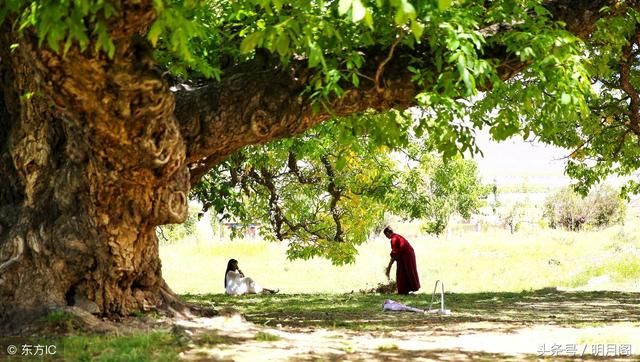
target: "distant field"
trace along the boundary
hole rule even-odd
[[[450,234],[439,238],[423,235],[415,235],[415,228],[398,225],[396,230],[407,237],[415,248],[422,286],[421,293],[431,293],[436,279],[443,280],[448,291],[457,292],[515,292],[551,287],[574,289],[640,291],[640,224],[635,213],[624,226],[616,226],[604,230],[575,233],[548,229],[525,231],[511,235],[506,230],[491,230],[479,233],[471,231]],[[260,240],[214,240],[206,226],[191,236],[160,248],[164,277],[177,293],[222,293],[224,272],[228,258],[238,259],[242,270],[265,287],[280,288],[283,293],[342,293],[371,288],[386,280],[383,271],[388,261],[389,246],[387,240],[377,236],[359,248],[360,252],[355,265],[335,266],[322,259],[290,261],[286,259],[286,244],[265,242]]]

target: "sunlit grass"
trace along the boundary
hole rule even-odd
[[[624,282],[628,280],[639,279],[640,277],[640,256],[630,255],[625,255],[613,260],[606,260],[596,265],[589,267],[570,281],[569,285],[575,287],[586,285],[591,281],[598,281],[598,277],[603,282],[610,280],[614,282]]]
[[[114,336],[75,336],[65,337],[64,342],[64,360],[70,361],[175,361],[180,350],[184,348],[176,336],[167,332],[152,332],[148,333],[138,333],[130,335]]]
[[[266,332],[258,332],[256,335],[255,339],[258,341],[262,341],[266,342],[277,341],[281,339],[280,337]]]
[[[640,290],[640,229],[636,222],[597,231],[572,232],[548,229],[511,234],[505,230],[453,233],[440,237],[415,234],[416,228],[408,226],[406,234],[400,224],[397,231],[408,238],[416,251],[422,293],[431,293],[436,280],[443,280],[447,291],[460,292],[479,292],[483,291],[514,292],[552,287],[569,288],[585,287],[599,289]],[[191,237],[160,248],[164,277],[177,293],[223,293],[223,277],[228,258],[238,259],[242,270],[266,288],[281,288],[281,293],[346,293],[371,288],[386,280],[383,270],[388,261],[389,246],[387,239],[376,237],[360,247],[355,265],[335,266],[323,259],[301,260],[286,260],[286,244],[265,242],[260,240],[215,240],[201,230],[197,237]]]
[[[378,350],[382,352],[387,351],[391,351],[398,350],[399,348],[396,344],[390,343],[392,344],[385,344],[378,346]]]
[[[590,329],[586,329],[578,332],[576,338],[579,344],[595,345],[608,344],[614,344],[618,345],[623,344],[628,344],[637,345],[639,339],[638,334],[639,330],[637,326],[627,325],[623,325],[618,327],[614,332],[604,327]]]

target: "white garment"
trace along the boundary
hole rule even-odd
[[[229,271],[226,275],[226,294],[232,295],[253,294],[257,294],[262,292],[263,288],[257,284],[254,280],[249,277],[243,277],[239,272],[235,271]]]

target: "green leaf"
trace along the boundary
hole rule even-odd
[[[309,65],[310,67],[314,67],[321,63],[323,59],[323,55],[321,50],[315,43],[311,45],[309,57]]]
[[[371,29],[373,29],[373,17],[371,12],[368,8],[367,10],[364,19],[364,23]]]
[[[162,32],[162,26],[159,20],[156,20],[152,25],[147,35],[147,39],[150,41],[153,47],[156,47],[157,42],[159,37]]]
[[[352,21],[354,22],[358,22],[364,18],[366,14],[366,9],[362,3],[361,0],[353,0],[352,9]]]
[[[561,103],[565,105],[570,104],[572,100],[571,94],[563,93],[561,97]]]
[[[341,155],[337,158],[336,162],[335,167],[337,171],[342,171],[346,165],[347,163],[347,159],[342,155]]]
[[[461,77],[465,85],[468,94],[472,94],[475,88],[475,81],[468,70],[464,68],[461,74]]]
[[[340,0],[338,6],[338,11],[339,15],[343,15],[347,13],[351,7],[352,5],[352,1],[354,0]]]
[[[412,19],[410,27],[412,32],[413,33],[416,40],[420,40],[423,34],[424,30],[424,25],[423,25],[417,21],[413,20]]]
[[[416,15],[416,13],[415,9],[412,4],[408,1],[406,0],[402,0],[402,10],[408,19],[415,19]]]
[[[285,33],[278,38],[278,43],[277,41],[276,49],[279,54],[281,57],[285,57],[288,53],[289,49],[289,42],[290,44],[289,36]]]
[[[261,31],[252,33],[243,39],[240,45],[240,52],[244,54],[244,53],[248,53],[256,48],[260,44],[262,43],[265,34]]]
[[[449,8],[451,4],[451,0],[438,0],[438,7],[440,10],[444,10]]]
[[[56,53],[60,51],[59,43],[60,39],[54,32],[50,32],[47,37],[47,42],[50,48],[56,52]]]
[[[352,73],[352,84],[356,87],[360,86],[359,85],[359,78],[356,73]]]

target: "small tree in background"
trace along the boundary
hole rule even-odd
[[[450,219],[455,214],[459,214],[463,219],[468,219],[483,206],[491,190],[490,186],[482,184],[478,171],[476,162],[458,158],[447,162],[437,161],[431,172],[427,174],[429,187],[430,201],[424,214],[425,223],[424,230],[429,233],[439,235],[445,231]]]
[[[521,223],[525,218],[527,206],[525,202],[516,202],[508,208],[502,217],[501,217],[505,224],[509,226],[510,232],[512,234],[518,230]]]
[[[584,198],[568,187],[563,189],[548,197],[545,202],[545,208],[544,215],[547,219],[550,227],[555,228],[563,228],[574,231],[579,231],[585,226],[600,228],[609,226],[623,222],[626,211],[626,206],[624,201],[614,189],[608,186],[601,186],[594,189]]]

